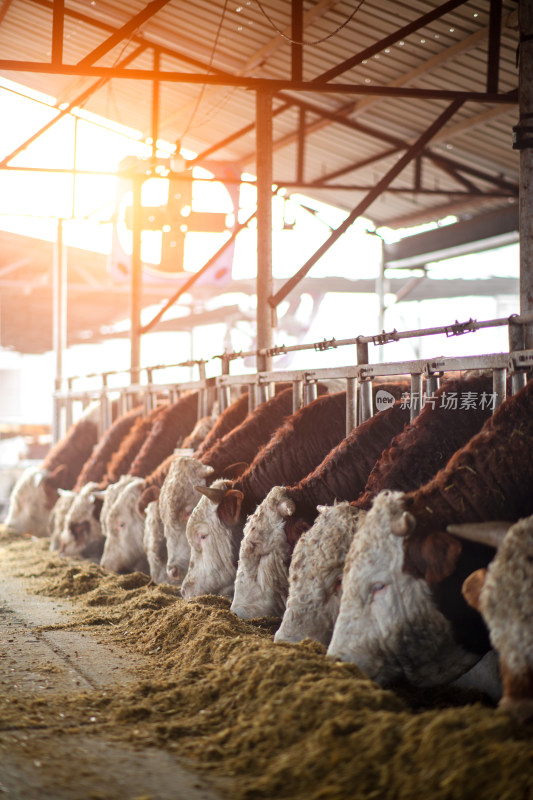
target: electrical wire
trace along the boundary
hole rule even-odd
[[[310,41],[297,41],[288,36],[279,29],[264,8],[260,0],[255,0],[261,12],[275,31],[283,38],[292,44],[299,45],[316,45],[324,42],[336,35],[338,33],[353,19],[365,1],[366,0],[360,0],[356,7],[347,19],[342,24],[338,26],[336,30],[326,36],[316,40]]]
[[[228,4],[228,0],[225,0],[212,48],[208,68],[208,73],[212,66],[216,51],[218,41],[227,9]],[[199,93],[194,107],[186,127],[178,139],[179,142],[184,138],[191,128],[193,122],[197,112],[205,91],[206,84],[203,84]]]

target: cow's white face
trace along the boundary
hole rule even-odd
[[[155,584],[170,583],[167,573],[167,549],[164,534],[163,524],[159,512],[159,506],[157,501],[153,501],[146,505],[143,544],[150,570],[150,575]]]
[[[105,545],[100,563],[105,568],[121,574],[137,571],[149,573],[149,568],[143,545],[144,523],[144,516],[140,512],[138,506],[144,482],[143,478],[135,478],[130,482],[125,484],[121,491],[117,494],[104,522]]]
[[[365,516],[365,512],[355,509],[346,501],[332,506],[320,506],[318,516],[313,526],[297,542],[289,570],[289,589],[286,609],[281,625],[274,638],[275,642],[298,642],[308,637],[328,646],[339,611],[342,592],[342,575],[347,554],[354,535]]]
[[[49,533],[51,538],[50,543],[50,551],[54,552],[59,550],[61,542],[61,535],[64,529],[67,514],[77,495],[73,490],[59,490],[59,496],[50,514],[49,521]]]
[[[504,696],[500,705],[522,721],[533,717],[533,629],[531,623],[533,616],[533,516],[519,520],[510,528],[498,550],[494,559],[488,566],[479,596],[479,608],[489,628],[491,642],[500,656],[501,670],[504,687]]]
[[[233,540],[232,531],[221,522],[217,514],[218,504],[203,495],[192,512],[187,525],[186,533],[191,552],[188,570],[182,584],[181,594],[187,599],[204,594],[212,594],[233,597],[237,560]],[[229,481],[218,480],[213,482],[211,489],[227,489],[230,485]]]
[[[288,587],[288,575],[291,552],[285,531],[285,519],[294,512],[294,503],[289,499],[284,487],[273,487],[265,499],[249,517],[244,528],[244,536],[240,546],[239,559],[235,582],[235,591],[231,610],[239,617],[245,619],[266,616],[280,616],[284,613]]]
[[[468,653],[455,642],[451,624],[437,608],[426,580],[403,573],[404,554],[403,537],[392,533],[404,521],[410,526],[415,520],[406,520],[403,503],[404,493],[385,491],[379,494],[350,547],[344,571],[342,601],[327,655],[355,663],[374,680],[383,685],[402,679],[419,686],[431,686],[450,682],[465,672],[478,660],[480,656]]]
[[[166,566],[167,574],[166,582],[177,583],[182,581],[187,572],[190,558],[190,548],[186,533],[187,522],[202,495],[193,487],[206,485],[207,477],[213,473],[213,468],[205,465],[196,459],[184,456],[173,460],[160,492],[159,501],[159,511],[163,524],[167,550],[167,562]]]
[[[67,513],[64,526],[60,536],[59,553],[65,556],[88,558],[98,563],[102,555],[105,539],[101,529],[99,514],[102,502],[96,498],[94,492],[99,488],[96,482],[86,483],[75,497]]]
[[[57,498],[57,492],[54,498],[47,490],[45,481],[46,473],[41,468],[29,467],[18,479],[11,493],[7,515],[4,524],[20,534],[28,533],[40,537],[48,535],[48,528],[50,513]]]

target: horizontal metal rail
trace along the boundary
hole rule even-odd
[[[347,393],[346,427],[347,432],[373,414],[371,382],[376,379],[404,376],[410,380],[410,392],[406,393],[412,420],[438,388],[440,378],[447,373],[474,370],[491,371],[493,376],[492,407],[496,408],[505,400],[507,389],[507,376],[511,376],[511,392],[517,392],[526,382],[526,373],[533,369],[533,350],[524,350],[521,326],[533,322],[533,314],[482,321],[471,320],[446,326],[401,332],[395,331],[374,335],[266,350],[224,354],[215,358],[221,359],[221,375],[206,379],[206,361],[200,360],[158,365],[142,368],[146,376],[146,382],[115,386],[110,385],[111,376],[131,374],[129,369],[67,378],[67,389],[54,392],[55,409],[64,411],[66,429],[73,422],[73,404],[80,403],[84,409],[91,401],[100,400],[100,425],[102,432],[111,422],[112,402],[118,400],[121,414],[142,402],[147,414],[163,397],[174,403],[184,391],[199,391],[198,417],[211,413],[215,398],[221,413],[230,402],[232,389],[245,387],[248,392],[250,411],[273,394],[275,384],[288,383],[292,385],[294,411],[317,397],[317,383],[335,380],[343,382]],[[382,345],[388,342],[422,336],[437,335],[456,336],[482,329],[509,326],[509,352],[462,356],[440,357],[381,363],[369,363],[368,344]],[[274,370],[236,375],[230,375],[230,362],[241,357],[262,354],[274,355],[297,350],[324,350],[343,345],[357,345],[357,363],[345,366],[290,370]],[[199,371],[199,380],[159,383],[154,380],[154,374],[162,370],[196,366]],[[76,389],[73,384],[79,380],[96,378],[101,382],[99,387]]]

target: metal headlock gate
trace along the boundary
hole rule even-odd
[[[293,411],[317,397],[317,382],[335,379],[345,382],[347,395],[346,414],[346,433],[374,414],[372,398],[372,380],[379,377],[410,376],[410,394],[403,399],[409,403],[411,421],[425,404],[430,401],[439,386],[439,379],[447,373],[471,370],[492,371],[493,388],[491,398],[483,398],[494,410],[505,400],[507,392],[507,377],[511,377],[511,390],[514,394],[526,383],[528,370],[533,369],[533,350],[524,349],[524,326],[533,323],[533,314],[481,321],[471,320],[446,326],[400,332],[396,331],[341,340],[332,339],[310,344],[274,347],[266,351],[232,352],[217,356],[221,361],[221,375],[206,378],[206,361],[189,361],[176,364],[157,365],[141,369],[145,380],[118,387],[110,385],[111,376],[130,373],[130,369],[68,378],[67,387],[54,393],[55,418],[61,420],[60,433],[64,432],[75,420],[75,405],[85,409],[91,402],[100,401],[100,428],[102,433],[112,422],[112,402],[117,401],[120,414],[143,402],[146,413],[162,400],[175,401],[184,393],[196,390],[199,394],[198,418],[208,415],[216,399],[220,413],[230,404],[231,388],[247,387],[250,411],[271,396],[277,382],[291,383],[293,391]],[[449,337],[507,325],[509,338],[509,352],[457,357],[443,357],[383,363],[369,363],[368,344],[379,346],[404,339],[441,334]],[[246,357],[272,357],[303,350],[324,351],[353,344],[357,349],[357,364],[347,366],[301,370],[260,371],[250,374],[230,375],[230,362]],[[157,372],[174,367],[195,367],[199,373],[198,380],[176,383],[157,382]],[[88,379],[97,379],[100,385],[92,389],[76,389],[76,383]]]

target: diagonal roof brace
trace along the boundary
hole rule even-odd
[[[94,64],[123,40],[131,36],[143,23],[156,14],[159,10],[170,2],[170,0],[152,0],[143,10],[133,17],[119,29],[114,32],[102,43],[90,53],[78,62],[77,66],[80,67]]]
[[[397,176],[413,159],[417,157],[430,140],[462,106],[462,100],[454,100],[435,121],[418,139],[357,206],[352,211],[344,221],[330,236],[326,241],[300,269],[277,293],[269,298],[269,303],[274,309],[283,300],[310,270],[314,265],[348,229],[355,221],[383,192]]]

